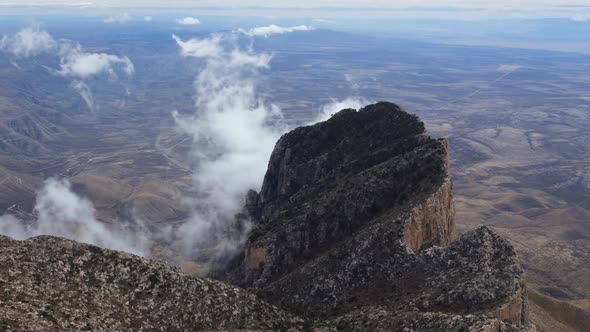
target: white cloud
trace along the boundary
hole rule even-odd
[[[25,224],[10,215],[0,216],[0,233],[7,235],[20,240],[39,235],[48,235],[64,237],[78,241],[116,250],[121,250],[145,256],[148,252],[148,239],[136,230],[132,231],[123,224],[119,224],[115,227],[108,227],[95,218],[95,209],[91,202],[77,195],[72,190],[68,180],[59,180],[51,178],[45,181],[44,186],[37,194],[36,202],[34,210],[38,219],[32,224]]]
[[[19,57],[25,57],[34,56],[44,52],[54,51],[59,49],[60,61],[60,70],[54,72],[60,75],[84,78],[105,72],[111,75],[116,75],[116,68],[119,68],[128,75],[134,74],[134,66],[128,57],[121,57],[114,55],[103,53],[90,53],[82,51],[80,45],[69,42],[56,42],[53,38],[47,31],[41,30],[37,27],[29,27],[21,30],[13,36],[4,36],[0,41],[0,50],[11,53]]]
[[[507,64],[501,64],[503,65],[499,65],[496,70],[500,72],[507,73],[513,72],[521,69],[525,67],[521,65]]]
[[[184,41],[176,35],[172,35],[172,37],[180,48],[182,56],[186,56],[202,58],[214,57],[218,57],[222,55],[224,51],[221,45],[221,35],[214,35],[209,38],[203,39],[191,39]]]
[[[175,37],[183,56],[203,58],[207,61],[194,83],[196,91],[196,110],[193,116],[184,116],[174,113],[174,117],[180,131],[193,137],[192,156],[197,166],[193,173],[194,188],[200,194],[189,204],[194,208],[189,221],[181,226],[177,235],[182,237],[185,251],[192,252],[205,243],[209,248],[216,247],[218,255],[224,255],[237,249],[245,238],[248,227],[243,228],[237,235],[227,237],[228,229],[232,229],[235,222],[235,214],[241,210],[246,192],[250,189],[259,189],[273,148],[284,128],[274,125],[281,117],[281,113],[277,106],[266,104],[257,94],[256,85],[258,70],[269,66],[271,56],[267,54],[258,54],[242,50],[226,41],[219,34],[206,39],[193,39],[185,42]]]
[[[575,22],[586,22],[590,20],[590,14],[575,14],[569,19]]]
[[[98,106],[95,104],[94,99],[92,92],[88,86],[87,84],[82,81],[78,80],[76,80],[72,82],[72,88],[78,92],[87,105],[89,109],[93,112],[97,110]]]
[[[177,24],[186,25],[200,25],[201,23],[199,19],[192,17],[185,17],[183,18],[179,18],[175,20]]]
[[[18,57],[25,57],[34,56],[44,52],[47,52],[55,49],[57,45],[56,41],[52,37],[49,33],[41,29],[37,26],[22,29],[13,36],[4,36],[0,41],[0,50],[4,52],[11,53]]]
[[[313,19],[314,22],[326,24],[335,24],[336,22],[332,20],[325,19],[319,18],[315,18],[317,19]]]
[[[338,100],[334,99],[329,103],[323,106],[318,114],[315,119],[308,123],[309,125],[328,120],[334,114],[344,109],[359,109],[368,103],[362,99],[357,97],[349,97],[342,100]]]
[[[125,13],[122,14],[116,15],[115,15],[104,19],[103,22],[108,23],[126,23],[132,20],[132,18],[129,14]]]
[[[8,214],[6,215],[0,215],[0,234],[6,235],[14,238],[18,240],[23,240],[29,237],[27,234],[27,229],[25,224],[13,216]]]
[[[233,50],[229,55],[229,62],[226,64],[230,67],[247,67],[249,66],[257,68],[268,68],[270,62],[272,58],[272,55],[263,53],[264,54],[256,54],[246,53],[241,51]]]
[[[258,68],[267,68],[273,55],[263,53],[257,54],[250,52],[246,52],[236,49],[230,50],[226,50],[224,44],[224,38],[219,34],[214,34],[207,38],[201,39],[194,38],[185,41],[173,34],[172,37],[180,48],[182,56],[201,58],[212,60],[222,61],[226,66],[237,67],[252,66]]]
[[[144,19],[144,21],[149,22],[153,20],[154,19],[150,16],[145,16]]]
[[[91,76],[103,73],[107,73],[112,76],[116,76],[116,69],[119,68],[130,77],[134,72],[134,66],[128,57],[121,57],[114,55],[102,53],[88,53],[83,51],[79,45],[65,45],[61,51],[60,69],[57,73],[63,76],[68,76],[82,78],[87,78]]]
[[[102,53],[92,53],[84,52],[78,44],[63,43],[60,47],[60,69],[53,71],[55,74],[67,77],[71,77],[75,79],[72,83],[72,88],[78,92],[91,111],[95,112],[98,108],[91,90],[84,80],[93,76],[106,73],[112,78],[117,78],[117,71],[121,71],[128,76],[132,76],[135,70],[134,66],[130,59],[126,56],[122,57],[110,54]]]
[[[251,30],[238,29],[238,33],[239,32],[252,37],[257,36],[261,36],[268,37],[272,35],[289,33],[297,31],[310,31],[315,29],[309,26],[303,25],[287,27],[283,27],[272,24],[272,25],[262,27],[258,27],[250,29]]]
[[[36,26],[22,29],[13,36],[3,36],[0,40],[0,51],[10,53],[18,57],[25,57],[34,56],[44,52],[50,52],[55,56],[59,49],[60,64],[60,69],[56,70],[46,67],[51,73],[62,76],[76,78],[72,83],[72,88],[78,92],[92,112],[98,108],[93,97],[92,92],[88,86],[83,80],[92,76],[106,73],[112,78],[116,78],[118,71],[122,72],[129,76],[133,75],[135,70],[134,65],[128,57],[102,53],[92,53],[83,51],[79,44],[68,41],[63,41],[58,42],[47,32]],[[16,67],[20,69],[20,67],[15,61],[10,62]]]

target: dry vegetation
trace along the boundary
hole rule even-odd
[[[564,301],[560,301],[542,294],[534,290],[529,288],[528,293],[529,299],[530,317],[531,321],[545,332],[559,331],[562,332],[582,332],[586,331],[590,325],[590,311],[581,308]]]

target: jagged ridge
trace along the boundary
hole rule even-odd
[[[212,280],[191,277],[161,262],[149,260],[130,254],[109,250],[56,237],[42,236],[23,241],[17,241],[0,235],[0,331],[155,331],[235,330],[242,329],[273,331],[302,326],[302,320],[262,301],[244,290]]]

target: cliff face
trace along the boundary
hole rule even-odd
[[[326,122],[296,129],[280,138],[272,155],[260,194],[250,193],[247,208],[256,224],[246,244],[243,256],[237,260],[228,273],[228,279],[241,286],[253,289],[266,300],[299,315],[329,321],[334,325],[359,330],[370,330],[379,326],[384,330],[398,330],[421,322],[432,327],[459,324],[480,330],[498,331],[510,325],[515,329],[527,325],[523,275],[511,245],[488,228],[480,228],[456,241],[447,140],[429,138],[421,121],[393,104],[383,102],[358,110],[343,110]]]
[[[414,207],[410,213],[410,219],[406,222],[404,232],[404,244],[409,248],[415,251],[419,251],[422,248],[436,244],[440,246],[446,246],[456,238],[455,230],[454,217],[455,211],[452,199],[452,181],[447,177],[436,192],[435,192],[423,202]]]
[[[266,283],[330,248],[370,224],[377,217],[392,213],[396,215],[416,208],[413,222],[408,224],[407,241],[416,247],[448,243],[454,236],[453,213],[450,181],[447,174],[448,162],[447,144],[445,140],[433,140],[426,135],[423,123],[415,116],[403,111],[393,104],[383,103],[367,107],[361,112],[345,109],[328,121],[315,126],[298,128],[282,137],[273,152],[260,194],[248,208],[258,224],[250,237],[246,252],[245,286]],[[432,206],[443,202],[431,202],[429,207],[425,200],[440,189],[442,196],[447,196],[446,206]],[[431,212],[444,213],[445,223],[433,223],[443,216]],[[424,206],[417,206],[414,202],[425,202]]]

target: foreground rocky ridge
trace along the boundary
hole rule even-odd
[[[155,331],[233,330],[237,329],[266,330],[270,331],[302,326],[302,320],[262,301],[244,290],[212,280],[191,277],[161,262],[149,260],[130,254],[100,248],[65,239],[47,236],[36,237],[25,241],[17,241],[0,235],[0,331]]]
[[[385,331],[535,331],[527,322],[527,301],[523,273],[511,244],[485,226],[455,240],[454,210],[446,140],[429,138],[421,120],[390,103],[378,103],[359,110],[343,110],[328,121],[311,126],[298,128],[282,137],[275,147],[261,191],[248,193],[246,209],[256,224],[242,252],[225,271],[218,271],[218,277],[251,290],[255,295],[240,288],[212,280],[188,276],[165,264],[68,240],[43,236],[20,242],[0,236],[0,330],[142,330],[191,331],[198,330]]]

